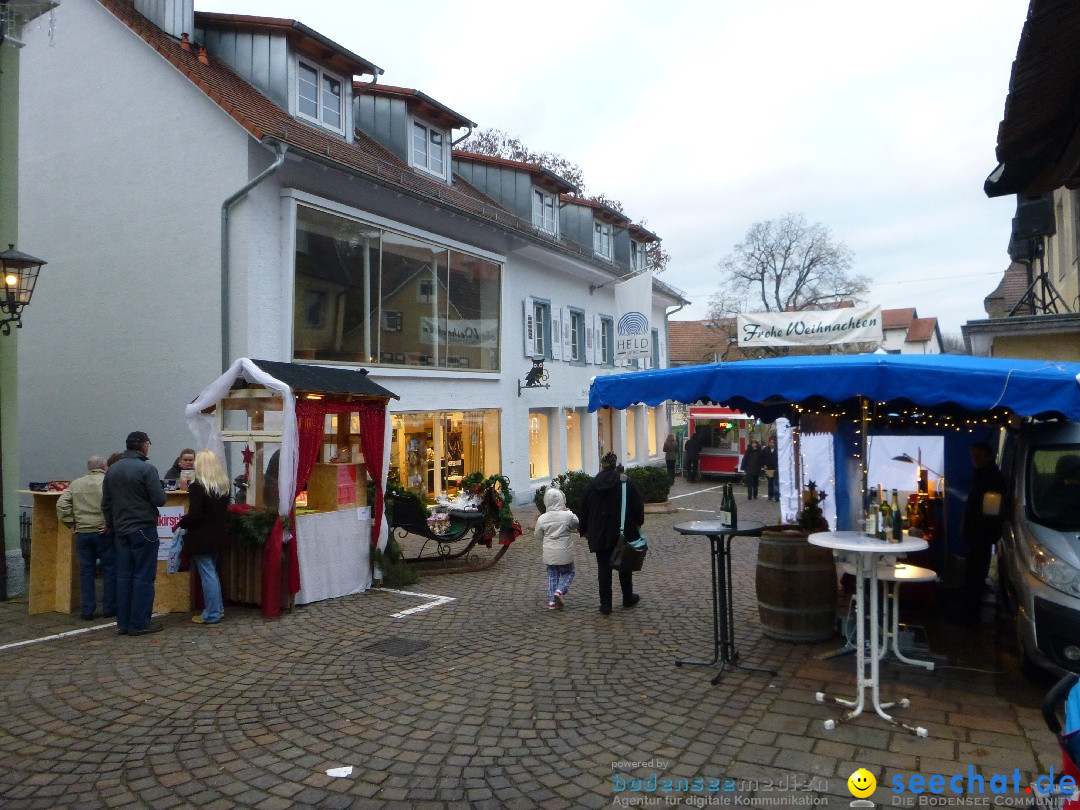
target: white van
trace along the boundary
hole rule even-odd
[[[1029,423],[1007,433],[1002,452],[1002,469],[1010,488],[1006,502],[1006,516],[1000,548],[999,573],[1015,614],[1018,645],[1026,668],[1033,664],[1059,673],[1065,671],[1080,672],[1080,423],[1065,421]]]

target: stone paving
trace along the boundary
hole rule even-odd
[[[911,706],[895,713],[930,730],[921,740],[868,713],[829,732],[822,722],[837,712],[813,699],[816,691],[854,695],[854,657],[818,658],[843,640],[807,645],[771,641],[760,633],[754,588],[757,540],[737,540],[733,549],[737,638],[741,661],[778,670],[776,676],[730,667],[712,687],[713,668],[673,666],[677,657],[712,657],[707,541],[673,533],[673,524],[715,509],[720,494],[713,481],[690,485],[678,480],[671,496],[679,512],[647,516],[650,555],[634,586],[643,598],[637,608],[599,615],[594,560],[579,543],[577,578],[563,611],[549,611],[539,545],[528,532],[488,571],[429,577],[403,591],[384,589],[298,608],[276,621],[265,621],[255,608],[232,606],[219,627],[195,626],[188,615],[169,615],[159,635],[119,638],[112,626],[55,614],[27,617],[25,600],[0,606],[0,808],[451,808],[653,806],[850,806],[847,777],[860,766],[876,775],[876,806],[916,805],[915,793],[893,794],[893,777],[963,774],[967,799],[1023,801],[1027,781],[1061,766],[1057,747],[1038,712],[1050,678],[1025,679],[1020,673],[1007,622],[987,616],[982,628],[957,630],[924,615],[918,633],[940,661],[936,672],[883,663],[883,693],[910,696]],[[777,522],[777,505],[740,496],[740,517]],[[990,795],[990,777],[1021,773],[1021,796]],[[517,512],[529,528],[537,514],[530,506]],[[449,600],[412,613],[435,596]],[[327,773],[351,767],[347,777]]]

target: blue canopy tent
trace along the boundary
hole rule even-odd
[[[733,407],[767,420],[786,415],[791,404],[812,405],[819,403],[843,405],[865,398],[873,402],[907,404],[945,414],[1008,412],[1024,417],[1062,417],[1080,422],[1080,363],[945,355],[872,355],[800,356],[683,367],[595,377],[590,390],[589,411],[605,406],[621,409],[636,403],[655,405],[668,400],[690,403],[704,401]]]
[[[924,424],[931,418],[964,427],[963,439],[946,440],[946,457],[964,454],[970,442],[987,437],[988,429],[977,430],[975,417],[1000,422],[1011,417],[1064,418],[1080,422],[1080,363],[1002,358],[980,358],[967,356],[866,354],[846,355],[799,356],[682,367],[595,377],[590,389],[589,411],[608,406],[619,410],[638,403],[654,406],[669,400],[687,403],[704,402],[732,407],[767,421],[790,415],[794,408],[830,408],[846,415],[839,425],[843,440],[837,446],[851,446],[860,417],[865,420],[868,406],[881,421],[891,420],[898,426]],[[852,528],[851,515],[862,507],[854,503],[850,473],[844,471],[848,460],[837,459],[836,505],[840,528]],[[967,469],[953,479],[962,487]]]

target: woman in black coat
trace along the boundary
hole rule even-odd
[[[195,477],[189,487],[189,501],[188,510],[178,523],[185,531],[183,552],[192,556],[201,579],[205,608],[201,614],[193,617],[194,623],[213,624],[220,622],[223,615],[223,600],[219,577],[216,571],[216,559],[227,538],[228,508],[231,488],[228,476],[214,452],[206,450],[197,453],[194,467]]]
[[[587,537],[589,550],[596,554],[601,614],[608,615],[612,610],[612,572],[610,558],[618,540],[622,502],[623,482],[626,482],[626,507],[624,531],[627,540],[636,540],[640,535],[640,528],[644,521],[644,503],[640,492],[633,481],[627,480],[618,468],[617,456],[609,451],[601,460],[601,470],[586,488],[579,518],[578,534]],[[624,607],[632,609],[640,600],[640,596],[633,592],[632,572],[619,571],[619,579]]]

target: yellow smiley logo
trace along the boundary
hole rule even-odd
[[[861,768],[851,774],[847,782],[850,793],[857,798],[866,798],[872,795],[876,789],[876,779],[873,774],[864,768]]]

